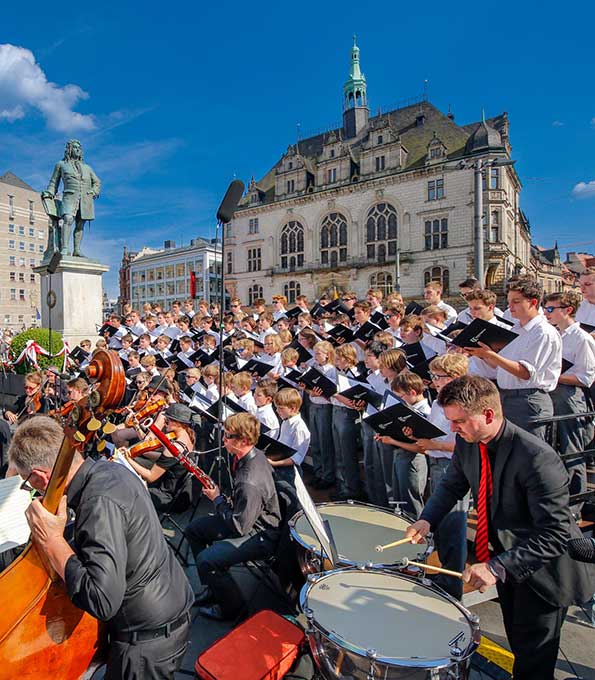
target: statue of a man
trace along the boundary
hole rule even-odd
[[[74,139],[67,142],[63,160],[57,163],[47,188],[41,195],[45,207],[51,222],[47,256],[58,250],[64,255],[69,255],[69,243],[72,224],[75,223],[73,238],[73,248],[72,255],[76,257],[85,257],[80,250],[83,235],[84,223],[94,219],[94,207],[93,202],[99,195],[102,184],[90,166],[84,163],[81,143]],[[62,201],[54,203],[54,210],[47,208],[51,204],[57,192],[61,179],[63,184]],[[63,226],[58,228],[58,221],[61,217]]]

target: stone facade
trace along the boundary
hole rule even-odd
[[[38,325],[37,312],[41,312],[39,275],[35,273],[32,268],[41,262],[47,245],[48,219],[41,203],[40,194],[10,171],[0,176],[0,327],[7,328],[16,331]]]
[[[466,126],[457,125],[452,114],[444,114],[423,98],[415,104],[370,118],[356,115],[346,102],[343,127],[290,145],[285,154],[260,181],[251,180],[247,192],[226,232],[226,289],[249,304],[256,297],[270,298],[273,293],[284,293],[291,299],[299,292],[315,299],[325,292],[355,290],[361,297],[369,287],[381,287],[387,292],[399,287],[405,297],[419,297],[427,280],[441,280],[447,289],[456,290],[457,283],[473,274],[473,169],[458,166],[479,159],[510,158],[509,125],[506,114]],[[519,208],[520,182],[513,166],[486,169],[484,193],[486,283],[499,291],[507,277],[530,266],[530,238],[528,225]],[[359,72],[359,49],[357,53],[358,92],[364,88],[358,108],[367,110],[365,81]]]

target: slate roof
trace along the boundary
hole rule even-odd
[[[24,181],[18,177],[10,171],[6,171],[3,175],[0,176],[0,183],[4,183],[13,186],[35,192],[36,190]]]
[[[462,126],[458,124],[428,101],[424,101],[369,118],[368,131],[352,139],[343,139],[343,128],[336,128],[299,141],[297,145],[297,151],[304,159],[309,172],[322,153],[325,140],[333,133],[349,145],[353,161],[359,162],[362,146],[368,139],[373,125],[387,119],[394,133],[400,137],[402,144],[408,152],[404,171],[425,167],[429,143],[436,132],[436,137],[446,146],[449,160],[458,159],[473,153],[476,143],[482,145],[480,150],[485,150],[484,143],[502,148],[503,144],[500,132],[505,124],[505,114],[489,119]],[[265,193],[264,203],[269,203],[275,199],[275,183],[276,169],[281,165],[282,157],[257,184],[260,190]],[[423,112],[424,120],[423,125],[418,125],[417,119]]]

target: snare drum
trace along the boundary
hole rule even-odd
[[[405,531],[412,521],[404,515],[396,515],[392,512],[380,507],[352,501],[332,503],[324,503],[316,506],[323,520],[328,520],[339,558],[338,566],[347,567],[372,564],[376,568],[391,567],[404,558],[416,561],[424,561],[430,549],[427,544],[415,545],[409,543],[380,552],[376,552],[376,546],[387,544],[405,537]],[[325,557],[323,561],[319,542],[303,511],[299,511],[289,522],[290,535],[297,545],[298,562],[304,575],[330,570],[332,566]],[[409,573],[417,570],[409,567]]]
[[[351,678],[355,680],[421,680],[454,678],[465,680],[468,676],[471,656],[480,643],[480,631],[477,617],[472,616],[462,605],[426,580],[380,570],[354,569],[341,569],[310,577],[300,593],[300,605],[308,620],[307,635],[314,658],[324,678],[328,680]]]

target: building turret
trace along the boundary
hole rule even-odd
[[[356,137],[366,128],[369,116],[365,75],[361,73],[360,66],[359,49],[356,43],[355,35],[351,55],[350,78],[344,83],[343,116],[344,137],[348,139]]]

